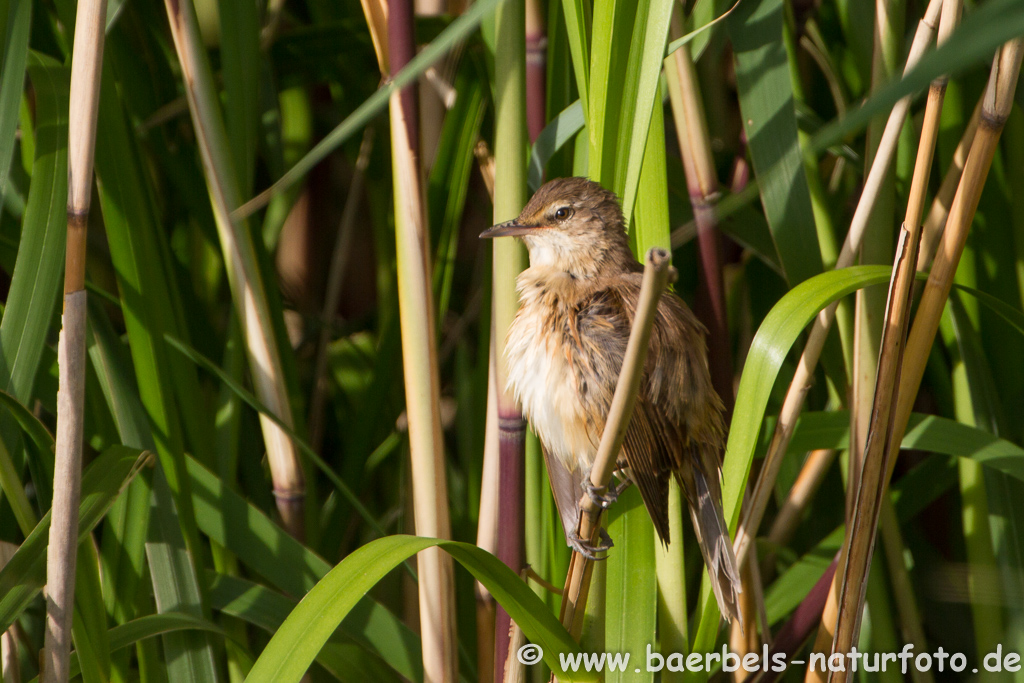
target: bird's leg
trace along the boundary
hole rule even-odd
[[[575,529],[570,531],[566,534],[568,543],[573,550],[591,561],[599,561],[607,559],[607,551],[615,545],[612,540],[603,527],[599,529],[599,534],[601,543],[596,546],[590,543],[588,539],[581,538]],[[603,551],[605,554],[601,555],[596,554]]]

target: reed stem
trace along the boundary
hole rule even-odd
[[[440,421],[440,384],[436,345],[435,318],[421,168],[419,158],[415,86],[391,94],[390,110],[400,325],[412,474],[413,501],[416,533],[422,536],[451,539],[443,440]],[[419,553],[419,611],[424,677],[428,683],[454,683],[458,680],[453,567],[449,556],[436,547]],[[396,71],[404,67],[415,54],[414,23],[411,0],[396,0],[388,4],[388,46],[391,70]]]
[[[40,678],[43,683],[64,683],[68,681],[74,605],[85,403],[86,343],[86,306],[85,275],[87,226],[91,201],[96,130],[103,56],[106,0],[81,0],[77,7],[69,103],[68,160],[67,236],[62,327],[58,344],[59,386],[57,400],[57,420],[52,508],[46,568],[46,619]]]
[[[283,371],[273,313],[267,298],[265,286],[252,235],[244,218],[234,220],[231,213],[241,205],[241,191],[229,148],[227,135],[207,55],[201,41],[194,6],[190,0],[165,0],[174,46],[181,65],[186,92],[233,300],[245,338],[251,372],[257,397],[280,420],[290,428],[293,424],[290,397]],[[295,445],[285,431],[269,416],[260,414],[260,422],[272,478],[275,501],[284,526],[295,538],[303,538],[305,529],[305,479]],[[277,323],[283,330],[283,320]]]

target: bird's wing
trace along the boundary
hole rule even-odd
[[[627,465],[629,478],[636,484],[660,539],[666,545],[669,541],[668,483],[672,470],[671,443],[673,439],[667,431],[667,426],[652,408],[649,402],[639,397],[623,442],[622,453]]]
[[[592,352],[580,354],[578,374],[588,379],[586,397],[588,414],[600,416],[593,432],[600,438],[622,364],[635,310],[638,288],[631,279],[619,280],[613,286],[597,289],[579,308],[579,348]],[[625,436],[622,452],[629,477],[637,486],[661,539],[667,543],[669,538],[669,522],[667,509],[668,481],[675,464],[674,452],[679,445],[680,436],[674,425],[662,417],[649,397],[648,379],[650,368],[645,366],[644,377],[631,420]]]

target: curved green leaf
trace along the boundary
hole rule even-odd
[[[265,586],[233,576],[208,574],[212,577],[210,583],[210,600],[213,608],[254,625],[272,635],[277,631],[296,605],[297,601]],[[366,681],[377,683],[396,683],[405,679],[389,666],[394,660],[390,656],[387,660],[338,631],[326,642],[317,657],[317,663],[341,681],[348,683],[362,683]],[[407,674],[413,680],[417,680],[422,676],[417,674]]]
[[[541,186],[545,167],[550,160],[564,145],[575,137],[583,128],[585,123],[583,107],[583,100],[578,99],[567,107],[545,126],[534,142],[528,164],[528,184],[531,190],[536,191]]]
[[[597,673],[562,672],[558,653],[579,653],[578,646],[545,605],[515,573],[491,554],[467,543],[399,535],[378,539],[359,548],[328,573],[303,599],[273,637],[246,678],[247,683],[285,683],[299,681],[324,644],[357,601],[384,576],[405,560],[420,551],[432,547],[440,547],[470,571],[508,612],[530,640],[542,648],[545,663],[566,680],[595,680]]]

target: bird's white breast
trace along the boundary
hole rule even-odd
[[[543,313],[543,307],[526,295],[521,309],[509,330],[505,351],[509,366],[509,387],[522,407],[523,413],[549,453],[560,460],[571,472],[581,465],[587,470],[592,464],[596,448],[587,432],[585,416],[576,392],[576,381],[560,341],[562,337],[561,330],[543,329],[551,323],[551,318]]]

